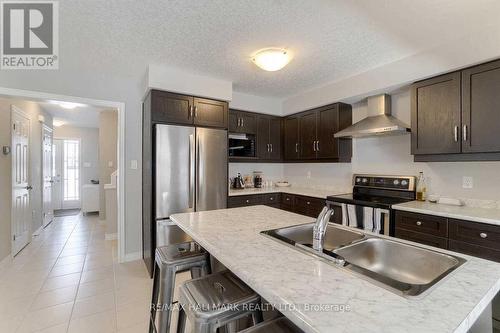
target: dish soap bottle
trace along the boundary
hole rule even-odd
[[[427,190],[425,178],[423,172],[420,172],[419,174],[417,187],[416,194],[416,199],[419,201],[425,201],[426,199],[426,194]]]

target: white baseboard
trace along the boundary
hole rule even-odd
[[[106,233],[105,236],[105,240],[114,240],[118,239],[118,234],[116,233]]]
[[[122,262],[126,262],[133,261],[137,260],[142,259],[142,252],[135,252],[131,253],[125,254]]]
[[[9,254],[4,257],[6,258],[3,258],[0,262],[0,269],[1,269],[9,263],[12,262],[12,257],[10,252]]]
[[[34,232],[33,232],[32,236],[34,237],[39,235],[43,229],[43,225],[41,226]]]

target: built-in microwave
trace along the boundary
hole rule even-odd
[[[228,150],[229,148],[229,157],[256,157],[255,135],[249,134],[245,134],[229,133],[228,137],[229,141]]]

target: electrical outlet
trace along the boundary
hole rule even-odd
[[[469,189],[473,188],[473,178],[469,176],[464,176],[463,178],[462,187],[465,189]]]

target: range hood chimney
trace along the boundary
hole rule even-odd
[[[368,106],[368,116],[360,121],[341,131],[337,132],[334,136],[337,138],[351,138],[385,135],[400,135],[410,133],[410,129],[409,126],[391,115],[391,100],[390,96],[386,94],[372,96],[367,98]]]

